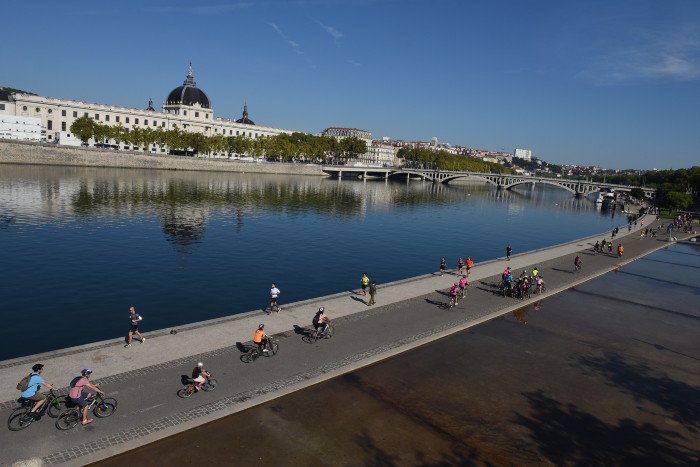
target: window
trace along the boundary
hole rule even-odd
[[[199,112],[195,112],[195,118],[199,117]]]
[[[236,134],[236,136],[239,136],[239,132],[237,129]]]
[[[23,111],[27,111],[28,107],[27,109],[27,106],[23,106],[22,109]]]
[[[139,123],[139,119],[137,118],[135,118],[135,124],[138,125]]]
[[[85,115],[83,116],[87,118],[88,117],[88,113],[86,111],[84,114]]]
[[[125,123],[129,124],[128,123],[130,122],[130,118],[129,117],[125,117]]]
[[[0,110],[5,110],[5,104],[0,104]]]
[[[62,116],[65,117],[67,116],[67,112],[66,110],[62,110],[61,113]]]
[[[156,127],[157,125],[157,121],[154,120],[153,122],[153,126]]]
[[[61,131],[67,131],[67,126],[66,122],[62,122],[61,125]]]
[[[144,125],[147,126],[148,126],[148,120],[146,119],[144,119]]]
[[[165,122],[162,122],[161,125],[161,127],[165,127]]]
[[[73,111],[72,114],[73,118],[77,118],[78,117],[78,113],[77,111]]]
[[[206,114],[205,112],[205,119],[208,119],[209,115],[210,114]]]
[[[187,115],[187,111],[185,110],[183,111],[183,115],[187,116],[185,115]],[[25,109],[26,111],[26,108]]]
[[[52,120],[47,120],[47,128],[48,130],[52,130]]]
[[[100,118],[99,114],[96,113],[95,116],[95,118],[94,118],[96,121],[99,120],[99,116]]]
[[[41,109],[38,107],[36,107],[35,110],[36,112],[40,112]]]
[[[50,114],[54,111],[52,109],[48,109],[48,113]]]
[[[115,119],[115,120],[118,124],[120,121],[120,116],[116,116]]]
[[[233,131],[231,130],[229,130],[229,135],[232,135],[233,133]]]
[[[105,116],[105,121],[110,121],[110,116],[108,115]]]

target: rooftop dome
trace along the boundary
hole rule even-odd
[[[182,86],[177,87],[170,92],[165,103],[167,105],[184,105],[191,106],[198,104],[203,108],[211,109],[209,99],[205,92],[197,87],[193,77],[192,68],[190,63],[187,76]]]

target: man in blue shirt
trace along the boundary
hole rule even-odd
[[[45,382],[41,375],[44,365],[39,363],[33,366],[28,383],[28,386],[26,390],[21,392],[20,397],[36,402],[34,406],[31,410],[31,413],[36,413],[46,399],[45,395],[39,393],[39,386],[43,386],[50,389],[56,389],[53,385]]]

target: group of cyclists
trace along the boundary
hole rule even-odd
[[[32,366],[32,371],[26,378],[26,388],[22,389],[23,385],[21,380],[17,388],[21,390],[20,399],[29,402],[34,402],[34,406],[30,409],[30,415],[39,418],[42,416],[41,406],[47,402],[46,396],[39,391],[40,387],[45,387],[49,389],[57,389],[54,385],[46,382],[41,375],[43,371],[44,365],[39,363]],[[81,371],[79,376],[74,377],[69,384],[69,392],[66,401],[81,407],[82,419],[82,424],[87,425],[93,422],[93,419],[88,419],[88,402],[91,394],[84,392],[85,387],[91,389],[97,393],[104,394],[99,388],[99,385],[93,384],[88,381],[93,372],[86,368]]]
[[[46,395],[40,392],[40,388],[55,390],[56,386],[45,381],[42,375],[44,368],[44,364],[38,363],[32,366],[32,371],[18,384],[18,388],[21,392],[19,402],[34,403],[29,414],[35,418],[40,418],[43,413],[40,409],[47,400]],[[80,375],[73,378],[69,384],[69,391],[65,401],[81,407],[82,419],[82,424],[87,425],[95,421],[88,417],[89,400],[92,395],[84,389],[90,389],[96,393],[104,395],[98,384],[93,384],[89,381],[93,371],[87,368],[80,371]],[[316,333],[324,332],[326,327],[333,323],[322,305],[312,318],[312,324]],[[192,371],[192,379],[195,384],[195,390],[199,391],[211,375],[204,367],[203,362],[198,362]],[[265,326],[262,322],[255,331],[253,341],[258,351],[261,355],[268,351],[267,346],[268,337],[264,330]]]
[[[533,289],[538,293],[542,293],[545,289],[545,282],[537,266],[535,266],[529,275],[527,270],[523,270],[516,280],[513,277],[512,269],[507,266],[502,275],[501,289],[504,295],[509,295],[516,298],[523,298],[530,295]]]
[[[596,241],[593,249],[594,255],[598,253],[604,253],[605,248],[607,248],[608,254],[612,256],[613,250],[613,243],[603,238],[602,241]],[[618,257],[622,257],[624,250],[624,246],[620,242],[617,247],[617,251]]]

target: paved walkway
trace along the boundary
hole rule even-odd
[[[169,330],[147,333],[147,342],[125,349],[122,342],[108,341],[40,355],[0,362],[6,384],[0,390],[2,416],[7,416],[16,396],[15,384],[33,363],[40,361],[46,365],[44,376],[49,381],[64,385],[81,367],[93,368],[95,380],[121,403],[114,417],[68,432],[58,432],[47,417],[19,433],[0,430],[1,464],[6,465],[20,459],[40,458],[44,464],[64,463],[79,465],[118,453],[235,412],[374,362],[514,310],[529,302],[504,298],[495,292],[501,271],[509,264],[516,273],[538,264],[549,290],[541,296],[533,296],[532,302],[595,277],[667,245],[665,234],[656,239],[639,239],[639,227],[627,235],[626,226],[614,241],[625,244],[625,255],[620,261],[616,256],[592,255],[592,245],[609,233],[515,256],[507,263],[504,258],[475,265],[470,278],[470,288],[467,300],[448,312],[443,306],[447,301],[446,291],[457,278],[453,271],[442,276],[436,273],[391,284],[380,284],[376,306],[368,307],[362,294],[352,291],[284,306],[282,312],[269,316],[256,312],[179,327],[176,335]],[[175,396],[181,375],[189,373],[197,360],[204,360],[220,383],[216,390],[183,401]],[[282,350],[278,356],[246,365],[238,361],[259,322],[265,322],[268,333],[277,335]],[[325,306],[336,323],[336,337],[309,347],[299,338],[319,305]],[[583,272],[573,273],[573,257],[581,253],[584,259]],[[647,224],[654,218],[648,215]]]

